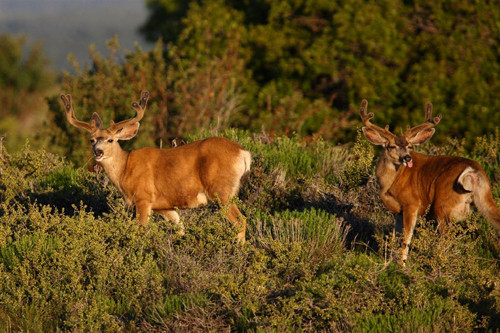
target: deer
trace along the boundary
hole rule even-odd
[[[67,121],[75,127],[88,131],[95,160],[101,165],[109,179],[122,195],[129,206],[135,206],[137,218],[140,225],[145,227],[152,212],[160,214],[164,219],[172,221],[178,228],[178,234],[185,235],[184,228],[177,211],[206,205],[210,201],[218,201],[226,216],[238,230],[237,239],[238,243],[245,243],[246,219],[232,200],[239,193],[242,177],[249,172],[251,163],[251,153],[236,143],[223,137],[210,137],[173,148],[165,149],[149,147],[128,151],[121,148],[119,141],[132,139],[136,135],[145,112],[149,95],[148,91],[142,91],[139,102],[133,102],[132,107],[136,112],[135,117],[115,123],[112,119],[109,127],[103,129],[103,123],[99,115],[94,112],[89,123],[78,120],[74,111],[70,95],[60,95],[64,105]]]
[[[423,123],[412,128],[407,126],[406,131],[399,136],[392,133],[387,124],[384,129],[375,125],[369,121],[374,117],[374,113],[367,113],[368,100],[362,100],[360,114],[363,124],[362,131],[367,140],[373,144],[383,146],[383,152],[377,163],[375,172],[380,188],[379,194],[382,202],[387,209],[396,214],[396,222],[393,235],[395,235],[398,221],[402,221],[402,238],[400,262],[405,265],[418,216],[429,216],[437,221],[440,234],[444,234],[449,223],[456,221],[464,220],[471,212],[471,203],[475,206],[481,214],[485,218],[495,227],[498,234],[500,234],[500,213],[493,197],[489,180],[483,168],[475,161],[461,157],[441,155],[433,156],[414,152],[412,148],[429,140],[435,132],[435,127],[442,118],[441,114],[432,118],[432,104],[427,103],[425,113],[425,119]]]

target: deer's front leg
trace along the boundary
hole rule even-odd
[[[401,261],[404,267],[407,258],[410,244],[413,234],[417,219],[418,213],[418,206],[409,206],[403,208],[403,237],[402,246]]]
[[[151,212],[151,203],[147,201],[140,201],[136,202],[136,209],[137,217],[141,226],[146,226],[149,216]]]
[[[400,237],[403,231],[403,214],[398,213],[400,214],[395,214],[395,221],[393,231],[393,241],[395,241],[396,237]]]
[[[166,209],[167,210],[157,210],[156,212],[163,216],[165,220],[174,222],[174,223],[178,228],[179,229],[177,233],[181,236],[185,235],[185,229],[183,224],[180,220],[179,214],[174,210],[170,210]]]
[[[392,196],[388,190],[381,190],[380,194],[382,202],[387,209],[395,213],[401,213],[401,206],[399,202]]]

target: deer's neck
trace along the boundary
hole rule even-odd
[[[123,177],[125,173],[127,163],[129,154],[129,152],[124,150],[120,148],[112,157],[109,157],[100,162],[105,171],[106,174],[110,181],[123,193],[123,190],[121,185]]]
[[[384,153],[379,160],[377,164],[376,171],[376,175],[379,183],[381,187],[381,191],[384,193],[387,192],[395,181],[398,175],[402,170],[401,166],[397,166],[387,158],[387,157]]]

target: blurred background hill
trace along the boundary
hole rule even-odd
[[[147,19],[147,10],[144,2],[135,0],[1,0],[0,5],[0,33],[21,34],[27,36],[29,45],[40,40],[43,45],[44,53],[54,70],[72,70],[72,66],[68,59],[68,54],[72,53],[81,64],[89,62],[89,45],[94,43],[101,52],[106,50],[105,42],[115,34],[119,35],[122,46],[126,49],[132,50],[136,42],[146,49],[154,45],[147,42],[139,32],[138,27]]]

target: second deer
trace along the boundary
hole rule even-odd
[[[500,214],[492,195],[490,182],[482,167],[475,161],[464,158],[452,156],[433,156],[425,155],[412,151],[414,146],[424,143],[432,137],[435,131],[433,127],[439,123],[442,115],[432,118],[432,104],[427,104],[424,123],[412,128],[408,126],[404,135],[398,136],[389,131],[389,126],[382,128],[370,123],[373,113],[367,114],[367,101],[363,100],[361,104],[360,113],[364,125],[362,129],[366,138],[372,143],[383,147],[383,152],[376,166],[376,174],[380,187],[380,196],[382,201],[387,209],[397,214],[402,214],[403,226],[403,237],[401,257],[402,263],[406,261],[409,247],[418,216],[422,216],[428,211],[430,217],[438,221],[440,232],[444,232],[446,225],[451,222],[464,219],[471,211],[470,207],[473,203],[482,215],[493,225],[500,235]]]
[[[140,224],[145,226],[152,211],[159,213],[167,220],[172,220],[180,227],[180,233],[184,234],[184,227],[180,221],[177,209],[193,208],[206,204],[208,200],[219,200],[222,205],[227,206],[226,216],[240,231],[236,239],[242,244],[245,240],[246,220],[234,203],[230,199],[238,194],[241,178],[250,170],[251,154],[236,143],[224,138],[209,138],[169,149],[161,149],[148,147],[130,151],[124,151],[117,141],[131,139],[136,135],[139,128],[139,121],[143,118],[149,96],[149,92],[142,92],[139,103],[131,103],[137,115],[130,119],[115,123],[111,120],[111,127],[102,128],[102,121],[98,114],[94,113],[90,122],[81,121],[76,118],[72,105],[70,95],[60,95],[65,107],[67,119],[72,125],[90,132],[90,140],[96,161],[101,164],[110,180],[122,194],[129,205],[135,205]]]

